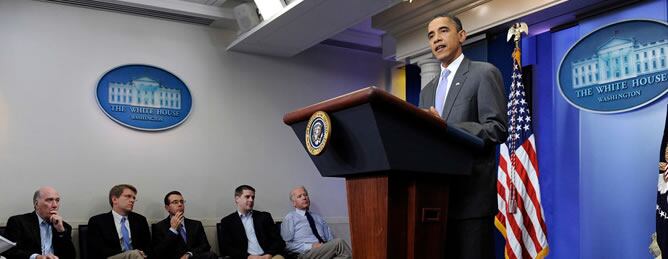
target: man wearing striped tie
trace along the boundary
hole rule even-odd
[[[122,184],[112,187],[109,193],[109,203],[113,209],[110,212],[97,215],[90,218],[88,224],[88,234],[87,232],[89,259],[140,259],[147,258],[150,253],[150,234],[148,224],[145,217],[133,211],[134,204],[136,199],[137,190],[134,186],[127,184]]]

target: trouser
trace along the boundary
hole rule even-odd
[[[208,251],[206,252],[201,253],[197,254],[192,255],[194,256],[189,257],[189,259],[217,259],[218,257],[215,253]]]
[[[144,257],[142,253],[138,250],[131,250],[123,252],[119,254],[118,254],[108,257],[108,259],[144,259]]]
[[[302,259],[352,259],[352,254],[350,246],[342,239],[338,238],[335,238],[323,244],[320,247],[311,249],[302,254],[297,258]]]
[[[448,219],[446,249],[445,254],[447,259],[489,259],[494,258],[494,238],[493,240],[494,229],[493,224],[494,220],[493,216],[468,219]]]

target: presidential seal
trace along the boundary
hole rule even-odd
[[[307,125],[305,135],[305,140],[307,149],[310,154],[315,156],[320,155],[326,146],[328,140],[331,132],[331,122],[329,117],[326,112],[320,111],[316,111],[310,118]]]

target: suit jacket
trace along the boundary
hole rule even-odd
[[[235,259],[245,259],[249,256],[248,249],[248,239],[242,222],[237,211],[221,219],[222,233],[222,239],[221,256],[229,256]],[[265,253],[273,255],[282,254],[285,247],[285,242],[283,241],[270,213],[254,210],[252,214],[254,230],[259,243]]]
[[[465,56],[454,76],[441,116],[449,126],[457,127],[481,138],[485,144],[484,150],[476,156],[471,176],[456,178],[451,185],[449,216],[456,219],[482,217],[495,215],[497,211],[496,184],[496,145],[505,142],[508,135],[507,128],[507,104],[500,70],[488,63],[471,61]],[[422,89],[420,96],[420,108],[428,108],[434,105],[439,77],[437,76]]]
[[[90,218],[88,224],[88,232],[87,234],[89,259],[106,259],[107,257],[121,253],[122,249],[111,210],[110,212],[97,215]],[[137,249],[142,251],[150,257],[151,253],[150,234],[148,224],[145,217],[132,211],[127,217],[129,223],[131,235],[131,242],[133,249]]]
[[[16,246],[4,252],[2,255],[9,259],[24,259],[28,258],[33,254],[42,254],[39,222],[37,214],[34,211],[26,214],[12,216],[8,220],[6,228],[5,237],[10,240],[17,243]],[[64,222],[65,231],[61,233],[57,232],[52,226],[52,243],[54,254],[60,258],[67,259],[74,259],[76,254],[71,238],[72,227],[68,224]]]
[[[184,222],[186,230],[187,243],[183,241],[182,237],[178,234],[173,233],[170,229],[170,217],[168,216],[167,218],[153,225],[152,224],[153,244],[153,252],[155,258],[174,259],[178,259],[187,252],[191,252],[195,255],[205,252],[209,252],[211,247],[210,246],[201,222],[185,218]]]

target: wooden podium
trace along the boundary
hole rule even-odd
[[[482,148],[483,142],[478,138],[453,127],[447,127],[444,121],[380,89],[369,87],[288,113],[284,117],[284,123],[291,126],[301,143],[305,144],[306,125],[311,115],[317,111],[325,111],[331,119],[331,135],[326,147],[320,155],[310,157],[323,177],[345,177],[353,254],[354,259],[411,258],[415,259],[430,258],[444,258],[446,237],[449,177],[470,175],[474,153]]]

